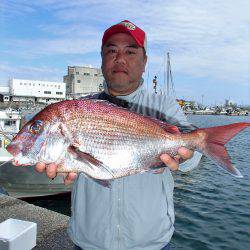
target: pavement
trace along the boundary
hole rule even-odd
[[[13,218],[37,223],[37,246],[32,249],[47,250],[74,249],[74,246],[67,234],[67,226],[69,219],[69,217],[53,211],[33,205],[23,201],[0,193],[0,223],[10,218]]]

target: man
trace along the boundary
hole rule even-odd
[[[69,173],[65,179],[66,184],[74,181],[72,192],[72,215],[70,220],[68,232],[72,240],[79,249],[104,249],[111,250],[126,249],[140,250],[144,249],[152,250],[169,249],[169,243],[174,231],[173,180],[170,170],[177,170],[179,166],[179,159],[186,160],[186,165],[192,166],[189,159],[193,156],[193,152],[185,148],[180,148],[176,157],[172,158],[166,154],[161,155],[161,160],[169,167],[154,174],[150,173],[139,174],[112,181],[112,188],[105,188],[81,174]],[[147,61],[146,50],[146,36],[144,31],[126,20],[118,24],[112,26],[104,32],[102,43],[102,69],[105,80],[105,91],[94,98],[105,99],[142,114],[149,115],[173,124],[184,130],[192,129],[174,99],[164,95],[158,96],[153,93],[146,93],[143,87],[142,75]],[[51,164],[47,167],[42,162],[35,167],[40,173],[46,169],[47,176],[53,179],[56,175],[56,164]]]

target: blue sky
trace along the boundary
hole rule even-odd
[[[115,1],[45,0],[41,1],[19,0],[1,0],[0,5],[0,85],[7,85],[8,78],[34,79],[41,80],[62,81],[69,65],[78,65],[100,67],[100,48],[103,31],[113,24],[126,19],[130,20],[146,31],[148,39],[148,63],[144,78],[150,89],[153,76],[157,74],[162,89],[164,90],[163,80],[164,68],[164,54],[170,52],[175,90],[177,97],[201,102],[203,96],[204,103],[208,105],[223,104],[225,99],[229,99],[239,104],[250,105],[250,1],[246,0],[212,0],[208,1],[196,0],[128,1]]]

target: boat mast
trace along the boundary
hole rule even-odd
[[[170,93],[170,60],[169,51],[167,54],[167,70],[166,68],[167,72],[167,94],[169,97]]]
[[[174,85],[172,75],[170,59],[170,55],[168,51],[167,54],[167,66],[165,62],[164,65],[166,65],[164,76],[164,84],[167,88],[167,94],[169,97],[171,90],[172,92],[171,94],[175,96]],[[167,83],[165,82],[166,80],[166,71],[167,73]],[[164,55],[164,57],[164,63],[166,60]]]

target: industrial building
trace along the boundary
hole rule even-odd
[[[103,82],[104,80],[101,69],[97,68],[88,67],[82,66],[68,66],[68,74],[64,76],[64,81],[66,84],[66,91],[68,96],[75,98],[89,94],[95,92],[99,92],[103,90]]]
[[[25,102],[44,103],[48,103],[46,104],[57,102],[65,99],[66,97],[66,84],[62,82],[41,81],[37,80],[12,79],[9,82],[9,90],[11,101],[16,102]]]

